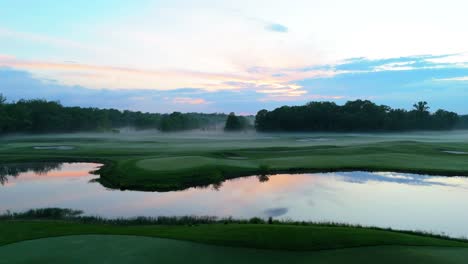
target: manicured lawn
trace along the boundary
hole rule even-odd
[[[182,156],[180,157],[171,157],[148,159],[141,160],[135,165],[141,168],[146,170],[155,171],[166,171],[177,170],[190,169],[210,165],[222,165],[229,166],[246,167],[255,168],[259,166],[250,162],[242,160],[229,159],[217,158],[213,158],[197,156]]]
[[[301,251],[331,249],[368,246],[392,245],[411,246],[445,246],[468,247],[468,243],[425,236],[380,230],[350,227],[331,227],[316,225],[307,226],[285,225],[251,224],[211,224],[192,226],[172,226],[150,225],[127,226],[96,224],[89,224],[61,221],[39,221],[0,221],[0,245],[4,245],[25,240],[68,235],[97,234],[133,235],[177,239],[216,245],[281,250],[290,250]]]
[[[305,134],[279,135],[209,135],[201,134],[157,135],[76,135],[55,135],[0,138],[0,164],[40,161],[89,161],[106,163],[101,171],[102,181],[106,186],[125,189],[168,191],[218,182],[228,178],[260,173],[350,170],[401,171],[445,175],[468,175],[468,156],[443,153],[444,150],[468,151],[468,137],[465,132],[458,132],[450,137],[444,133],[396,135],[375,134],[371,135]],[[389,231],[349,227],[304,226],[288,225],[220,224],[189,226],[126,226],[95,224],[85,224],[61,221],[0,221],[0,263],[126,263],[130,262],[199,263],[285,263],[465,263],[468,256],[468,245],[463,242]],[[74,146],[74,149],[62,150],[47,149],[37,150],[33,146],[54,146]]]
[[[382,246],[306,252],[277,251],[215,246],[190,242],[165,239],[131,236],[101,235],[81,235],[41,239],[22,242],[0,247],[0,263],[123,263],[244,263],[331,263],[425,263],[429,264],[436,263],[465,263],[468,253],[468,248],[401,246]]]
[[[117,135],[95,134],[57,135],[10,137],[0,139],[0,163],[10,163],[32,161],[90,161],[106,163],[105,167],[101,169],[102,183],[108,187],[152,191],[167,191],[214,183],[230,178],[254,174],[271,173],[353,170],[394,171],[444,175],[468,175],[468,159],[466,155],[459,155],[442,152],[446,150],[457,151],[468,151],[468,133],[464,131],[449,132],[382,134],[255,134],[251,135],[237,134],[169,134]],[[76,148],[65,150],[43,149],[33,149],[34,146],[72,146]]]

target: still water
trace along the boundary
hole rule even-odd
[[[285,174],[269,176],[267,179],[255,176],[240,178],[223,182],[221,186],[190,189],[165,193],[110,190],[93,181],[97,176],[89,173],[101,165],[90,163],[46,163],[0,168],[0,211],[21,211],[33,208],[55,207],[79,209],[90,215],[109,217],[205,215],[222,217],[231,216],[235,218],[266,217],[271,216],[278,219],[286,219],[316,221],[328,221],[412,230],[428,231],[447,234],[455,237],[468,236],[468,178],[460,177],[445,177],[386,172],[346,172],[303,174]]]

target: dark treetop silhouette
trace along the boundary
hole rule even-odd
[[[255,127],[260,131],[372,131],[391,131],[414,130],[446,130],[455,128],[459,123],[460,118],[456,113],[447,111],[440,109],[434,113],[430,113],[427,102],[419,102],[413,105],[414,109],[409,111],[402,109],[393,109],[385,105],[379,105],[367,100],[358,100],[354,101],[349,101],[341,107],[333,102],[311,102],[303,106],[283,106],[272,111],[262,110],[257,113]]]
[[[114,128],[129,127],[133,127],[137,129],[158,129],[162,131],[177,131],[204,128],[202,129],[216,128],[217,125],[221,126],[225,121],[227,117],[225,114],[215,113],[211,114],[195,113],[185,113],[175,112],[171,114],[144,113],[125,110],[121,111],[114,109],[83,108],[79,107],[64,107],[59,102],[55,102],[43,100],[20,100],[14,103],[7,103],[5,98],[0,93],[0,133],[14,133],[18,132],[37,133],[60,132],[93,131],[106,131]]]
[[[66,107],[57,102],[42,100],[20,100],[14,103],[8,103],[4,96],[0,94],[0,133],[37,133],[60,132],[93,131],[103,131],[125,127],[133,127],[137,129],[158,129],[162,131],[179,131],[197,129],[215,129],[225,123],[225,131],[237,131],[244,130],[250,127],[250,123],[246,117],[236,116],[233,112],[229,116],[219,113],[208,114],[200,113],[186,113],[174,112],[170,114],[146,113],[125,110],[72,107]],[[340,106],[332,102],[311,102],[303,106],[283,106],[272,111],[262,110],[256,114],[255,126],[258,131],[390,131],[417,130],[446,130],[456,128],[468,128],[468,117],[440,109],[430,114],[427,102],[419,102],[413,105],[414,109],[409,111],[402,109],[393,109],[384,105],[379,105],[367,100],[355,100]]]

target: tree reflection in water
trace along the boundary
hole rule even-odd
[[[259,182],[265,182],[269,181],[269,175],[265,174],[262,174],[257,176],[259,180]]]
[[[0,184],[5,185],[8,181],[8,177],[18,177],[22,173],[33,172],[39,175],[43,175],[47,173],[52,170],[61,169],[63,163],[57,162],[43,162],[39,163],[28,163],[6,164],[0,164]]]

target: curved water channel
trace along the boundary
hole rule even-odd
[[[161,193],[155,192],[124,191],[107,189],[98,183],[91,181],[98,176],[89,173],[100,165],[93,163],[42,163],[40,164],[24,164],[20,166],[4,166],[0,168],[0,211],[21,211],[33,208],[56,207],[78,209],[83,210],[86,214],[106,217],[169,216],[197,215],[242,218],[258,217],[314,221],[329,221],[399,229],[427,231],[445,234],[456,237],[468,237],[468,177],[448,177],[386,172],[347,172],[273,175],[266,178],[254,176],[235,179],[223,182],[221,186],[212,186],[205,188],[191,188],[187,190]]]

